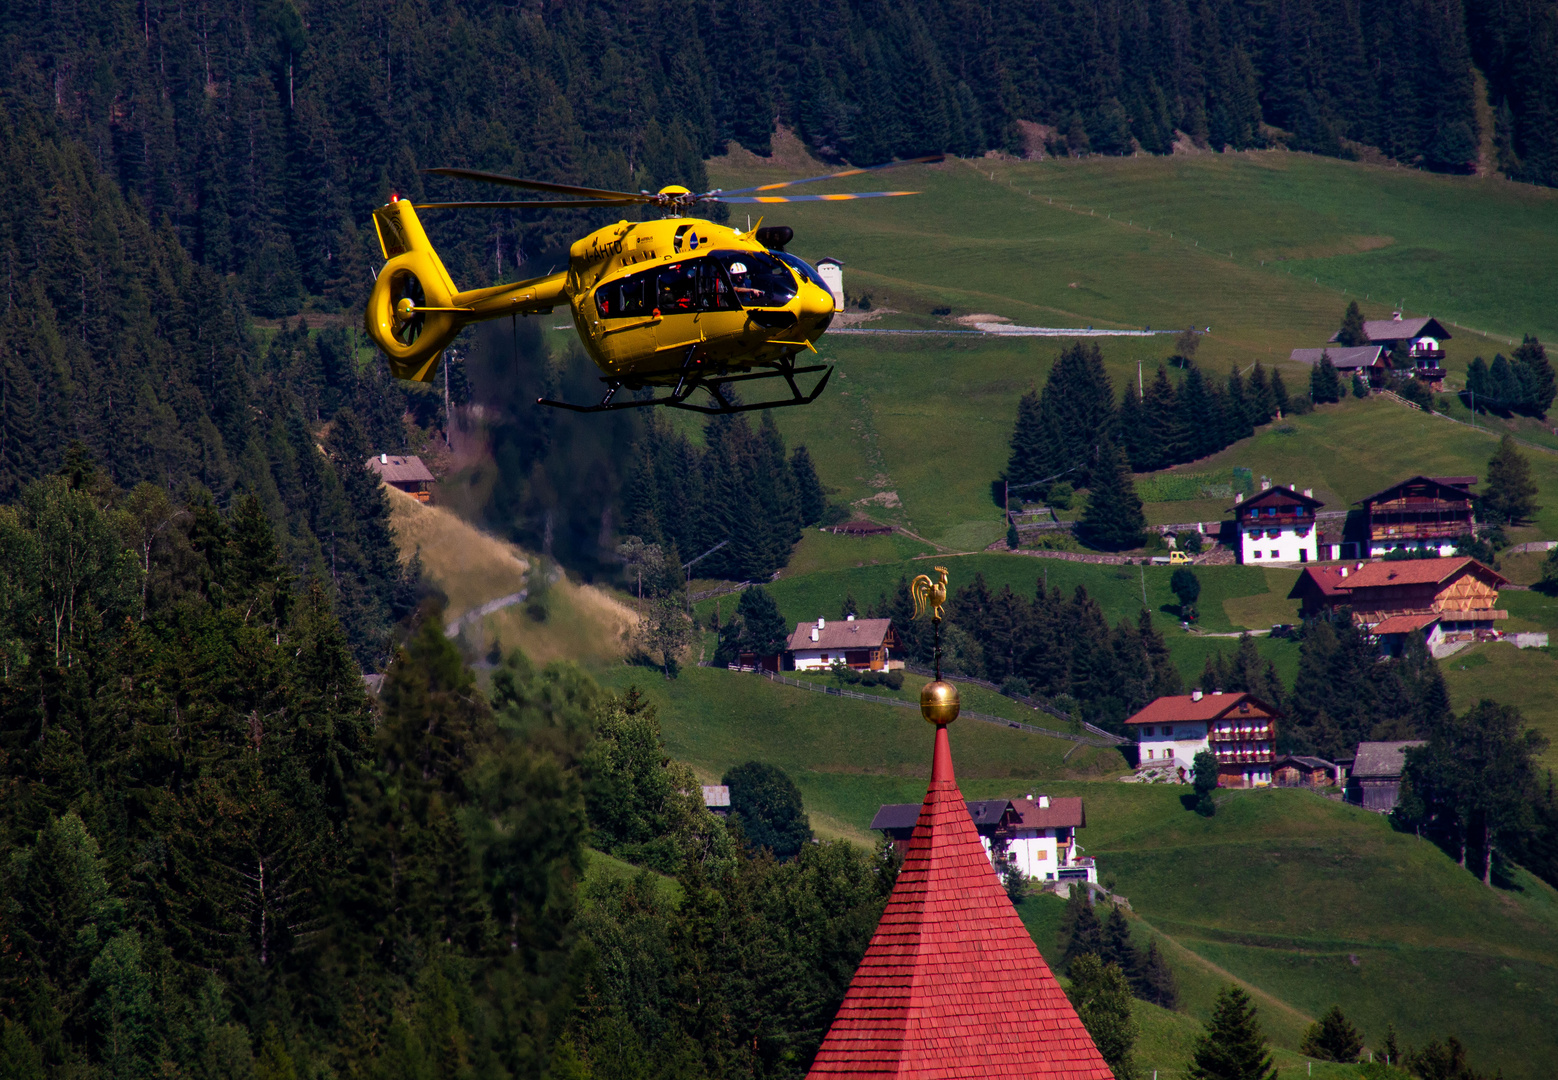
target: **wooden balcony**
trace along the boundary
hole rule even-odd
[[[1446,376],[1446,371],[1442,367],[1435,366],[1431,367],[1418,367],[1412,370],[1411,374],[1419,380],[1427,382],[1442,382]]]
[[[1215,730],[1209,733],[1209,740],[1215,743],[1220,742],[1235,742],[1248,741],[1252,739],[1270,739],[1275,737],[1275,725],[1266,726],[1237,728],[1232,731],[1226,732]]]
[[[1409,358],[1416,364],[1420,364],[1424,361],[1441,361],[1445,359],[1445,351],[1441,349],[1423,349],[1409,351]]]
[[[1274,760],[1274,753],[1270,751],[1261,752],[1217,753],[1217,760],[1218,764],[1268,763]]]

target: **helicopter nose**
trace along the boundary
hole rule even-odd
[[[814,320],[831,317],[834,311],[834,299],[831,293],[808,283],[807,287],[802,290],[800,301],[802,319]]]

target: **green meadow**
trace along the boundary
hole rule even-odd
[[[794,226],[798,254],[844,257],[846,291],[871,294],[879,316],[863,327],[949,328],[931,310],[993,314],[1026,325],[1120,328],[1210,326],[1197,358],[1214,375],[1261,360],[1280,368],[1292,390],[1307,386],[1307,369],[1285,360],[1292,347],[1322,345],[1355,295],[1371,317],[1383,317],[1404,296],[1408,315],[1432,314],[1497,336],[1456,328],[1446,346],[1452,374],[1528,332],[1558,337],[1552,305],[1558,194],[1499,181],[1448,178],[1280,152],[1196,157],[1039,162],[957,162],[907,169],[891,182],[925,193],[909,198],[767,207],[765,220]],[[824,481],[845,501],[877,499],[865,509],[951,550],[981,549],[1003,533],[988,486],[1004,466],[1017,398],[1030,386],[1041,385],[1062,343],[1053,339],[831,334],[823,339],[822,357],[839,364],[833,383],[815,405],[775,413],[789,441],[807,443]],[[1495,439],[1384,400],[1340,405],[1272,427],[1193,469],[1234,464],[1350,500],[1418,471],[1482,473]],[[1173,351],[1170,337],[1099,340],[1116,387]],[[795,159],[772,165],[740,153],[711,163],[711,178],[726,188],[795,174]],[[1162,503],[1148,508],[1154,521],[1211,519],[1222,507]],[[1483,419],[1483,426],[1558,443],[1536,422]],[[1540,465],[1544,496],[1558,514],[1557,459]]]

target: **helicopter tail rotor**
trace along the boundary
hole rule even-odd
[[[365,330],[386,356],[394,377],[430,383],[437,373],[442,353],[468,323],[515,314],[549,311],[561,295],[565,275],[560,273],[510,284],[458,291],[422,228],[411,203],[396,199],[374,211],[374,221],[387,262],[376,279],[365,313]]]

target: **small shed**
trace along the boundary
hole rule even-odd
[[[1399,790],[1405,763],[1406,749],[1426,745],[1423,740],[1359,742],[1346,791],[1348,800],[1374,812],[1387,813],[1393,811],[1399,800]]]
[[[706,807],[711,813],[721,817],[728,816],[731,807],[729,787],[725,785],[701,785],[703,801]]]
[[[1337,768],[1335,764],[1322,758],[1302,755],[1285,754],[1279,756],[1274,763],[1273,784],[1280,787],[1326,787],[1334,785],[1337,778]]]
[[[379,474],[384,483],[412,495],[421,502],[428,503],[432,501],[432,486],[436,480],[418,456],[400,456],[382,454],[367,460],[367,466]]]

